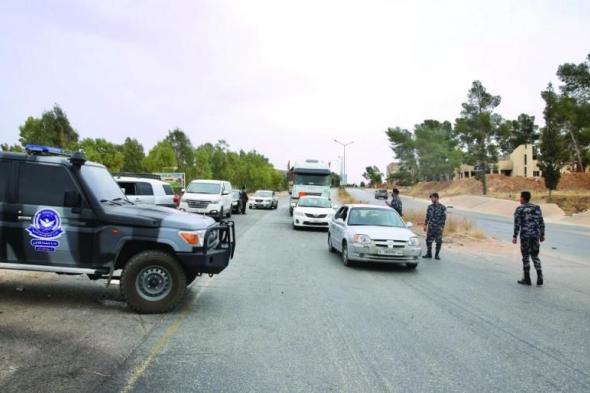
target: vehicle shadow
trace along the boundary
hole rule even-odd
[[[358,271],[363,271],[384,272],[391,273],[418,274],[420,267],[420,263],[417,269],[412,269],[408,267],[403,263],[390,263],[392,264],[373,262],[354,262],[348,266],[343,265],[340,253],[337,252],[332,254],[331,262],[333,262],[335,266],[340,268]]]

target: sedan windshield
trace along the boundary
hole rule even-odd
[[[393,210],[367,208],[353,208],[350,213],[348,223],[351,226],[373,226],[396,227],[405,227],[404,223],[398,214]]]
[[[256,191],[255,196],[256,197],[268,197],[266,198],[272,197],[272,192],[268,191]]]
[[[214,183],[196,182],[194,183],[190,183],[185,191],[189,193],[206,194],[220,194],[220,184]]]
[[[326,198],[305,198],[305,197],[300,199],[297,206],[302,207],[308,207],[327,208],[331,208],[331,201]]]
[[[240,191],[232,191],[232,193],[231,194],[233,199],[240,199]]]

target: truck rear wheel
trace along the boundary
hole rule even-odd
[[[120,287],[122,295],[126,300],[130,308],[140,313],[150,314],[167,312],[175,308],[182,299],[187,285],[185,272],[173,256],[165,252],[154,250],[148,250],[137,254],[128,261],[122,273]]]

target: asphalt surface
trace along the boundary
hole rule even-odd
[[[585,226],[578,226],[567,224],[546,223],[546,241],[542,244],[543,248],[548,249],[555,250],[564,255],[581,258],[587,258],[590,254],[590,228]],[[450,208],[447,212],[451,215],[467,218],[473,221],[477,227],[491,237],[500,240],[511,241],[513,233],[513,219],[499,216],[478,213],[471,211],[454,208]],[[350,194],[356,198],[367,202],[371,204],[377,204],[382,205],[385,200],[374,200],[374,193],[359,189],[352,189],[348,189]],[[428,203],[409,197],[402,196],[402,200],[404,209],[418,210],[425,211]],[[445,203],[443,198],[440,203]]]
[[[42,324],[45,336],[38,333],[26,375],[21,368],[0,378],[1,392],[71,391],[104,392],[521,392],[590,392],[590,261],[574,259],[546,266],[547,285],[541,288],[516,285],[519,269],[516,261],[466,250],[445,250],[442,261],[422,262],[415,272],[401,267],[371,266],[343,267],[338,255],[328,253],[325,232],[292,230],[284,198],[276,211],[254,211],[235,217],[239,245],[230,267],[217,277],[197,279],[179,310],[162,316],[140,317],[127,311],[124,305],[93,301],[106,296],[116,303],[116,295],[98,284],[82,284],[81,280],[65,278],[63,284],[52,287],[39,280],[28,283],[24,292],[14,292],[15,278],[0,283],[1,309],[15,320],[8,303],[31,311],[19,320],[23,325],[12,323],[9,338],[0,313],[0,344],[12,347],[11,357],[19,356],[15,349],[31,350],[29,331]],[[50,329],[58,330],[71,315],[79,313],[78,325],[67,330],[77,338],[73,344],[62,335],[56,335],[47,343]],[[44,349],[61,362],[70,361],[68,372],[52,369],[51,356],[37,363],[36,355],[43,356]],[[49,294],[58,299],[36,304],[32,294]],[[93,325],[84,324],[84,319],[92,318],[89,308],[103,317]],[[58,293],[70,290],[80,297],[75,301]],[[7,364],[6,355],[0,355],[0,366]],[[55,319],[47,320],[48,308]],[[94,295],[84,295],[90,288]]]

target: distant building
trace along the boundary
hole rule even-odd
[[[392,162],[386,166],[386,178],[388,178],[392,175],[399,172],[400,168],[400,163],[396,162]]]
[[[486,172],[488,174],[502,174],[507,176],[538,177],[542,176],[542,172],[538,166],[537,155],[537,147],[532,144],[523,144],[514,149],[508,156],[494,164],[490,165]],[[471,165],[462,164],[455,175],[459,178],[467,178],[475,176],[476,172],[476,168]]]

